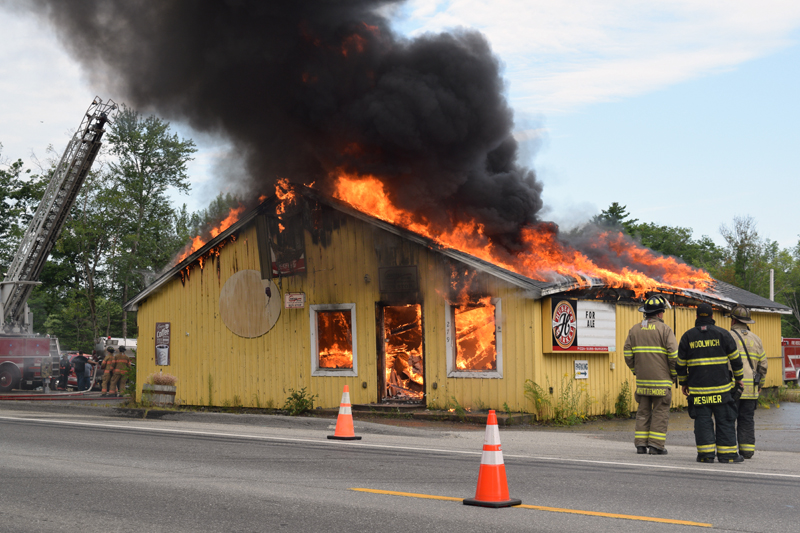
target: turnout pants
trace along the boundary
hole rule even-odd
[[[106,372],[103,376],[102,381],[102,385],[101,392],[103,393],[107,393],[109,388],[109,384],[111,380],[112,374],[111,372]]]
[[[119,374],[115,373],[111,379],[109,390],[110,393],[115,393],[118,391],[120,395],[123,394],[127,381],[127,377],[123,374]]]
[[[667,389],[665,396],[646,396],[635,394],[635,399],[638,403],[635,431],[635,446],[649,446],[664,450],[669,419],[669,410],[671,402],[671,389]]]
[[[755,450],[755,436],[754,413],[757,407],[757,399],[740,399],[736,404],[737,410],[736,429],[739,453],[750,458]]]
[[[694,419],[694,430],[698,457],[704,458],[709,457],[713,459],[714,455],[721,459],[735,459],[738,455],[736,438],[735,423],[737,416],[735,403],[728,392],[720,395],[689,396],[689,416]]]

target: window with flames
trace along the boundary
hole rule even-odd
[[[448,303],[447,316],[447,358],[448,377],[502,377],[502,340],[500,322],[500,300],[486,297],[472,301],[458,304]]]
[[[311,343],[312,375],[317,376],[333,375],[338,376],[357,376],[355,312],[355,304],[337,304],[335,305],[311,305],[310,310],[312,342]]]

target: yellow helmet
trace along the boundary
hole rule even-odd
[[[750,310],[746,307],[742,305],[737,305],[730,311],[729,316],[732,318],[742,323],[751,324],[755,322],[751,317]]]
[[[655,314],[672,308],[671,304],[667,300],[663,295],[656,294],[650,296],[645,302],[643,306],[639,307],[638,311],[647,314]]]

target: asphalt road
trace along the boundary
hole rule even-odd
[[[696,531],[705,525],[721,531],[797,531],[800,523],[800,442],[781,442],[778,450],[759,449],[754,459],[738,465],[696,464],[693,443],[674,442],[670,433],[667,456],[637,456],[623,422],[594,423],[573,430],[501,429],[501,438],[511,495],[529,507],[493,509],[463,506],[460,499],[474,496],[484,430],[453,425],[402,427],[356,421],[356,433],[364,438],[354,442],[330,441],[335,420],[270,416],[186,413],[159,420],[121,419],[113,409],[16,403],[0,405],[0,532],[83,531],[91,532],[144,531],[184,532],[317,531],[333,532],[458,531]],[[782,406],[788,422],[759,424],[764,442],[797,435],[800,403]],[[412,494],[448,498],[456,500],[420,498]],[[679,525],[673,521],[688,521],[699,525]]]

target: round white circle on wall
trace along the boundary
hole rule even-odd
[[[238,272],[229,278],[223,286],[220,293],[220,315],[223,322],[232,332],[241,337],[252,338],[261,336],[268,332],[275,324],[280,316],[282,305],[281,293],[276,285],[270,280],[262,280],[260,271],[254,270],[244,270]]]

